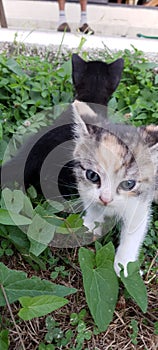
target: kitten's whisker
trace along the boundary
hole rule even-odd
[[[79,195],[74,193],[75,194],[71,193],[72,194],[64,194],[63,196],[61,195],[62,198],[64,195],[64,199],[66,197],[77,197],[75,198],[79,197]]]
[[[79,206],[75,208],[75,210],[78,214],[78,211],[80,215],[81,208],[83,213],[83,205],[81,203]]]
[[[94,202],[95,201],[89,201],[91,202],[87,203],[86,207],[84,207],[85,208],[81,211],[80,216],[82,216],[85,210],[86,212],[89,208]],[[83,206],[82,202],[81,204],[78,208],[78,211],[80,207],[83,208]]]
[[[64,187],[73,188],[77,189],[77,186],[74,184],[70,184],[66,182],[61,182],[63,183],[57,183]]]
[[[88,204],[87,205],[84,209],[86,211],[89,209],[92,204],[94,204],[94,202],[91,202]]]
[[[64,144],[60,144],[60,146],[59,144],[60,148],[72,151],[73,153],[73,149],[71,145],[64,146]],[[72,141],[72,140],[71,139],[71,141]]]

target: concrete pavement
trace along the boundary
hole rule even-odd
[[[66,33],[63,37],[63,33],[59,33],[55,31],[37,31],[13,29],[0,29],[0,42],[7,42],[5,41],[13,42],[16,34],[16,40],[19,42],[33,44],[45,45],[47,46],[52,45],[59,46],[62,42],[65,47],[72,48],[78,48],[81,41],[82,35],[77,33],[73,34],[74,33]],[[110,50],[114,51],[117,50],[122,50],[127,49],[132,50],[132,46],[138,49],[148,53],[158,53],[158,40],[131,38],[123,38],[100,36],[88,36],[84,35],[86,40],[84,44],[84,49],[104,49],[106,46]]]
[[[135,34],[140,33],[158,36],[158,8],[153,9],[149,8],[127,6],[101,6],[88,4],[88,23],[95,31],[95,36],[84,36],[86,40],[83,48],[102,49],[106,46],[110,50],[117,50],[132,49],[131,45],[145,52],[158,52],[158,40],[138,39]],[[5,10],[8,24],[8,29],[0,28],[0,42],[10,41],[14,41],[16,33],[18,42],[45,45],[60,45],[63,40],[63,44],[69,48],[77,48],[80,43],[82,35],[77,33],[76,29],[78,25],[80,17],[80,8],[79,4],[73,3],[67,3],[66,8],[67,18],[73,32],[64,34],[56,32],[58,16],[58,2],[21,0],[3,0]]]
[[[115,37],[136,37],[137,32],[149,35],[158,35],[158,8],[148,8],[143,6],[115,5],[114,4],[108,5],[96,5],[88,4],[87,10],[88,14],[88,23],[95,31],[96,35]],[[20,0],[3,0],[4,7],[9,28],[14,28],[34,30],[56,30],[58,22],[58,4],[54,1],[42,1]],[[75,33],[79,24],[80,16],[80,7],[79,3],[66,3],[66,8],[67,20],[71,27],[73,33]]]

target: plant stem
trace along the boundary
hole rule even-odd
[[[22,347],[23,350],[26,350],[25,346],[22,339],[21,335],[19,331],[19,327],[17,325],[15,321],[15,319],[10,306],[5,290],[2,284],[1,283],[0,287],[2,291],[4,297],[9,311],[10,313],[11,318],[18,334]]]

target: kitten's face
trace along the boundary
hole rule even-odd
[[[150,178],[152,174],[152,169],[149,169],[146,163],[147,169],[146,174],[143,174],[132,154],[124,145],[120,145],[116,137],[108,133],[104,133],[99,141],[95,143],[95,147],[92,145],[85,146],[85,155],[82,151],[78,159],[80,164],[76,171],[79,193],[85,204],[87,207],[91,204],[96,204],[103,207],[109,208],[109,213],[114,210],[114,213],[119,213],[121,206],[121,210],[128,201],[132,202],[139,197],[143,199],[144,195],[148,196],[148,191],[150,187]]]
[[[76,130],[78,138],[75,145],[74,156],[78,161],[79,165],[76,169],[76,174],[78,185],[78,190],[86,208],[92,204],[100,206],[100,208],[106,208],[106,212],[109,211],[109,215],[114,214],[122,215],[123,208],[129,203],[134,205],[134,204],[137,199],[146,200],[154,189],[153,187],[154,171],[153,163],[151,159],[149,151],[140,140],[140,136],[135,128],[123,125],[113,126],[107,124],[103,129],[94,127],[90,127],[85,124],[78,124]],[[121,131],[117,130],[121,127]]]

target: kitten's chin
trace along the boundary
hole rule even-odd
[[[110,204],[104,205],[103,203],[99,202],[98,203],[97,201],[96,206],[99,212],[103,214],[105,216],[113,217],[113,216],[117,215],[116,207],[115,209],[113,206],[113,202],[108,203]]]

